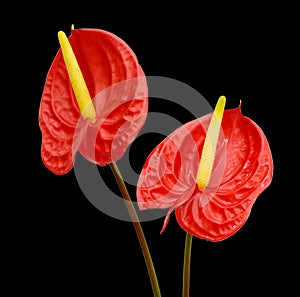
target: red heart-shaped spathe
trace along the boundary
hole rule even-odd
[[[132,49],[119,37],[107,31],[96,29],[77,29],[72,31],[69,41],[76,57],[90,94],[97,114],[97,123],[93,125],[82,120],[78,106],[69,78],[61,50],[58,51],[47,75],[40,106],[39,115],[39,123],[42,134],[42,144],[41,153],[43,162],[47,168],[56,174],[64,174],[73,168],[75,153],[79,150],[81,154],[89,160],[99,165],[103,165],[115,161],[123,155],[128,146],[136,136],[144,124],[148,107],[148,94],[146,80],[142,69]]]
[[[273,171],[273,164],[272,157],[268,142],[261,128],[250,119],[242,115],[240,107],[224,111],[221,134],[218,141],[211,179],[207,187],[201,192],[196,183],[197,172],[205,138],[207,128],[210,122],[211,114],[187,123],[176,130],[156,147],[149,155],[141,172],[137,187],[137,200],[141,209],[156,208],[170,208],[163,229],[167,226],[170,212],[175,209],[176,218],[181,227],[187,232],[197,237],[211,241],[219,241],[227,238],[232,235],[243,226],[249,216],[252,206],[258,197],[269,185],[272,179]]]

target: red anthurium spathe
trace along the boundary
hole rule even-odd
[[[75,156],[78,150],[87,159],[101,166],[115,161],[121,158],[128,146],[135,138],[145,122],[148,106],[148,91],[145,76],[132,49],[119,37],[109,32],[98,29],[72,29],[71,37],[67,38],[63,33],[59,32],[61,47],[57,53],[47,75],[41,100],[39,114],[39,123],[42,134],[42,141],[41,154],[43,162],[47,168],[56,174],[64,174],[73,168]]]
[[[220,132],[216,145],[209,182],[202,189],[197,182],[200,166],[199,165],[203,151],[206,134],[212,118],[213,113],[187,123],[177,129],[160,143],[149,155],[142,169],[137,186],[137,199],[140,209],[161,208],[169,208],[162,231],[166,227],[171,212],[175,210],[176,219],[180,226],[191,235],[214,242],[224,240],[238,231],[248,219],[252,207],[257,198],[271,183],[273,172],[273,164],[272,157],[268,142],[262,130],[257,124],[247,117],[243,116],[240,104],[239,108],[224,110],[220,124]]]

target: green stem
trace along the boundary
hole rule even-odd
[[[190,272],[191,254],[192,240],[193,236],[188,233],[186,233],[185,247],[184,254],[183,274],[183,281],[182,296],[185,297],[189,297],[190,289]]]
[[[127,189],[121,174],[115,162],[109,164],[110,167],[114,175],[117,182],[119,188],[124,199],[126,200],[125,203],[134,226],[141,248],[145,261],[147,268],[153,291],[154,297],[161,297],[161,295],[156,274],[151,256],[146,239],[145,238],[139,219],[133,204]]]

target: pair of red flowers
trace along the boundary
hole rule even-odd
[[[62,48],[58,52],[47,75],[40,106],[39,123],[42,134],[42,144],[41,153],[43,162],[47,168],[56,174],[65,174],[73,168],[75,156],[78,151],[88,160],[102,166],[116,161],[121,158],[129,145],[139,133],[147,117],[148,103],[148,93],[145,75],[134,53],[128,45],[118,37],[106,31],[95,29],[73,29],[69,40],[59,32]],[[249,216],[252,206],[256,199],[271,183],[273,172],[273,164],[271,152],[266,138],[261,128],[250,119],[241,114],[241,104],[238,108],[225,110],[222,117],[220,134],[217,141],[209,183],[203,189],[196,184],[198,165],[201,158],[208,128],[212,119],[213,113],[187,123],[176,130],[162,141],[149,155],[143,167],[137,186],[137,200],[141,209],[156,208],[170,208],[164,227],[167,223],[170,212],[175,210],[177,221],[184,230],[194,236],[212,241],[219,241],[227,238],[239,230],[244,224]],[[63,46],[68,40],[80,69],[75,72],[74,67],[74,57],[70,57],[70,51],[63,51]],[[81,96],[86,96],[83,103],[77,99]],[[82,77],[86,85],[81,89]],[[73,61],[67,64],[68,57]],[[88,100],[89,95],[92,101]]]

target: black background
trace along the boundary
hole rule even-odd
[[[46,75],[58,48],[57,31],[62,30],[69,36],[71,24],[78,28],[97,28],[109,31],[119,36],[134,50],[146,75],[164,76],[183,82],[198,90],[213,107],[221,94],[227,97],[227,108],[234,108],[243,100],[243,114],[254,120],[263,130],[269,142],[274,160],[274,175],[272,183],[258,198],[244,227],[233,236],[219,243],[212,243],[197,239],[193,239],[191,273],[191,296],[216,295],[220,294],[233,296],[274,292],[294,290],[295,285],[292,271],[299,258],[293,253],[295,236],[291,229],[296,226],[297,216],[292,214],[296,197],[288,193],[291,188],[292,155],[285,144],[294,142],[288,135],[289,116],[295,102],[288,95],[290,81],[283,87],[283,82],[289,73],[288,66],[292,64],[290,53],[292,47],[292,8],[248,6],[230,8],[217,6],[207,7],[202,5],[195,7],[180,3],[164,7],[152,3],[95,4],[83,3],[68,3],[64,9],[53,3],[18,6],[18,15],[6,31],[14,41],[6,47],[13,55],[8,74],[13,84],[9,91],[15,95],[12,100],[21,115],[9,128],[16,144],[8,148],[16,164],[6,172],[13,182],[6,200],[12,201],[11,213],[5,222],[7,252],[4,256],[8,263],[5,270],[11,292],[18,290],[43,297],[46,293],[71,295],[78,293],[82,296],[152,296],[152,291],[140,247],[132,224],[109,217],[97,209],[85,198],[78,185],[73,171],[63,176],[56,176],[44,167],[40,157],[41,135],[38,124],[38,110]],[[156,269],[163,297],[181,296],[183,254],[185,234],[172,216],[166,231],[160,235],[163,218],[142,224]],[[184,122],[190,119],[179,109],[164,105],[159,106],[149,98],[149,111],[159,110]],[[137,141],[133,146],[136,152],[134,156],[135,170],[141,170],[147,152],[137,147],[142,144]],[[146,150],[150,151],[162,138],[149,134]],[[114,188],[114,181],[108,168],[101,171]],[[134,198],[134,186],[129,190]]]

